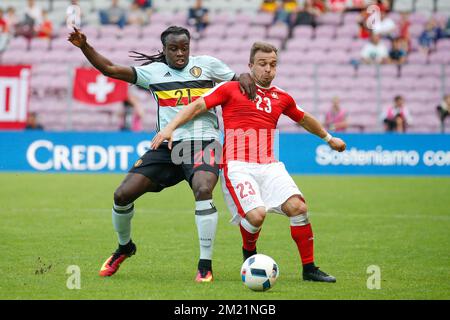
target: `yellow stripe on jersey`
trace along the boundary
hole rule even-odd
[[[197,97],[202,95],[212,89],[210,88],[185,88],[181,89],[174,90],[160,91],[156,91],[154,92],[158,98],[159,99],[180,99],[184,97]]]

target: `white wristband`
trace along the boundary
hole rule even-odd
[[[326,133],[328,134],[323,138],[321,139],[327,143],[333,138],[330,133]]]

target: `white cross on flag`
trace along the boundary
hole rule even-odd
[[[110,78],[103,76],[100,72],[95,69],[87,68],[77,68],[75,74],[73,94],[74,99],[88,104],[99,105],[104,105],[123,101],[127,98],[128,92],[128,84],[123,81]]]

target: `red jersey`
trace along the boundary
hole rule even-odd
[[[286,92],[275,86],[268,88],[264,88],[257,86],[257,93],[255,101],[248,100],[248,97],[241,92],[238,82],[234,81],[221,83],[209,92],[203,96],[208,109],[221,105],[222,109],[225,136],[223,150],[223,163],[233,160],[249,162],[264,163],[276,162],[273,150],[273,146],[275,131],[279,117],[283,114],[285,114],[297,123],[304,118],[304,112],[301,108],[297,106],[293,98]]]

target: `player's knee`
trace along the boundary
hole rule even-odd
[[[114,193],[114,202],[115,204],[120,206],[124,206],[128,205],[130,201],[129,200],[126,194],[123,189],[119,187]]]
[[[289,199],[284,209],[284,212],[290,217],[307,214],[307,206],[305,202],[299,197],[294,197],[290,199]]]
[[[246,215],[246,219],[254,226],[256,227],[260,227],[263,223],[265,219],[266,215],[266,211],[265,208],[261,208],[263,207],[254,209]]]
[[[194,193],[195,199],[198,200],[205,200],[212,199],[212,191],[209,187],[205,186],[200,186],[196,188],[195,187]]]

